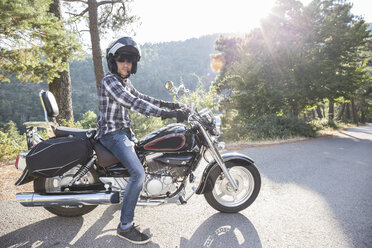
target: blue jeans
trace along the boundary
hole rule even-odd
[[[143,166],[139,160],[134,148],[134,144],[133,142],[134,136],[128,128],[124,130],[119,130],[105,135],[99,140],[107,149],[111,151],[118,160],[126,167],[130,174],[130,179],[128,184],[125,190],[122,207],[120,219],[121,223],[129,223],[133,221],[134,216],[134,212],[138,199],[140,193],[142,189],[145,178],[145,172]]]

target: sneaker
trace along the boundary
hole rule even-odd
[[[144,244],[150,241],[151,238],[147,235],[143,233],[142,233],[136,228],[139,226],[134,226],[133,224],[130,228],[125,230],[121,229],[120,224],[120,222],[117,228],[117,235],[122,238],[126,240],[135,244]]]

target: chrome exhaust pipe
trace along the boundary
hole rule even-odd
[[[136,205],[139,206],[158,206],[164,204],[164,201],[138,201]]]
[[[95,193],[91,193],[83,194],[78,193],[74,194],[63,194],[65,193],[57,194],[50,194],[28,193],[18,193],[15,198],[24,206],[28,207],[43,206],[41,207],[56,206],[64,206],[90,205],[111,204],[115,204],[120,203],[120,192],[112,192],[108,193],[102,192]]]

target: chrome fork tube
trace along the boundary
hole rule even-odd
[[[210,136],[200,123],[196,122],[206,140],[211,151],[212,155],[220,167],[235,191],[239,190],[238,189],[238,186],[235,180],[231,175],[226,166],[219,152],[215,147],[212,140],[211,140]]]

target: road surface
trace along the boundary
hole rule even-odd
[[[254,159],[262,175],[262,188],[257,200],[248,208],[238,214],[225,214],[219,213],[209,206],[203,196],[195,196],[184,206],[168,205],[151,208],[137,207],[135,221],[153,235],[152,241],[144,247],[258,247],[372,247],[372,124],[361,127],[349,129],[331,137],[326,137],[293,143],[244,149],[240,151]],[[78,218],[63,218],[54,216],[42,208],[27,208],[12,200],[0,200],[0,247],[137,247],[117,237],[116,230],[120,213],[120,205],[98,206],[93,212]]]

